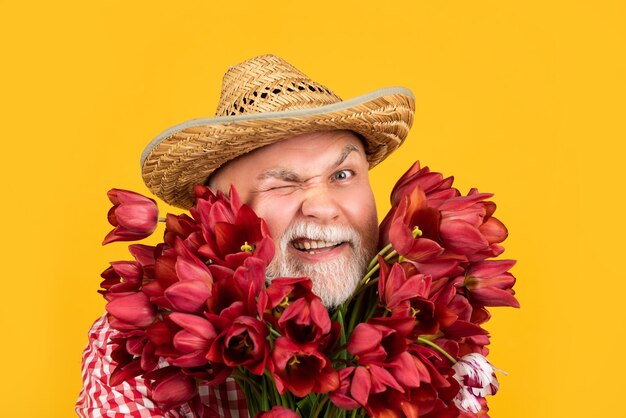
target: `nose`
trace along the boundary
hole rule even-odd
[[[341,211],[337,201],[328,188],[318,184],[318,187],[313,187],[307,190],[303,199],[301,207],[301,211],[304,216],[320,223],[329,223],[338,219],[340,215]]]

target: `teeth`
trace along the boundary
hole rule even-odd
[[[305,240],[303,241],[298,241],[293,243],[293,245],[296,249],[303,250],[307,250],[324,248],[333,247],[339,244],[339,242],[314,241],[310,240]],[[316,252],[312,251],[310,252],[313,254]]]

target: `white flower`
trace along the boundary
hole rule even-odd
[[[468,412],[478,413],[482,408],[480,403],[476,397],[464,386],[461,386],[459,391],[453,400],[456,407],[463,411]]]
[[[460,409],[476,413],[480,411],[481,406],[477,398],[495,394],[498,390],[499,384],[493,370],[500,370],[493,367],[483,355],[476,353],[472,353],[462,357],[459,361],[452,366],[455,372],[454,377],[457,380],[461,387],[454,400],[455,405]]]

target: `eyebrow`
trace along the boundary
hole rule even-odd
[[[258,177],[257,175],[257,180],[264,180],[268,178],[274,178],[288,182],[302,182],[302,181],[299,175],[292,171],[284,169],[272,169],[261,173]],[[348,144],[343,150],[338,158],[334,163],[333,167],[337,167],[343,163],[351,152],[359,150],[352,144]]]
[[[274,178],[285,181],[290,182],[299,182],[300,178],[297,174],[291,171],[283,169],[273,169],[264,172],[257,176],[257,180],[263,180],[269,178]]]
[[[356,146],[352,144],[348,144],[344,149],[341,154],[337,161],[335,163],[334,167],[336,167],[342,164],[351,152],[356,151],[358,151],[357,150]]]

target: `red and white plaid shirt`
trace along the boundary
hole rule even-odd
[[[153,417],[173,418],[192,417],[193,413],[186,404],[179,408],[164,412],[148,398],[145,381],[140,377],[124,382],[116,387],[108,386],[108,379],[117,364],[111,359],[112,345],[109,340],[118,332],[110,327],[105,314],[94,323],[89,333],[89,342],[83,353],[82,362],[82,375],[83,385],[75,407],[78,416],[86,418],[97,417],[111,417],[115,418],[130,417],[142,418]],[[220,417],[233,418],[247,418],[248,414],[245,401],[245,397],[234,380],[228,379],[224,384],[214,387],[203,385],[199,387],[199,393],[204,404],[209,405],[218,412]]]

